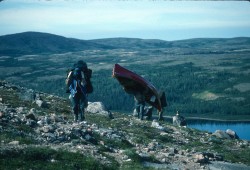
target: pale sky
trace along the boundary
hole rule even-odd
[[[124,37],[133,38],[172,40],[177,40],[193,38],[221,38],[244,37],[250,37],[250,2],[246,1],[177,1],[155,0],[62,0],[53,0],[49,1],[43,0],[5,0],[0,3],[0,35],[4,35],[29,31],[33,31],[50,33],[72,38],[76,38],[84,40],[104,38]]]

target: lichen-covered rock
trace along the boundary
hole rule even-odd
[[[113,116],[111,112],[106,108],[102,102],[88,102],[88,106],[86,110],[87,112],[95,114],[99,114],[106,115],[111,118],[113,118]]]
[[[35,102],[38,106],[42,108],[46,108],[47,105],[46,102],[40,99],[36,100]]]
[[[225,131],[221,130],[217,130],[211,135],[213,135],[219,138],[226,139],[231,139],[231,138]]]
[[[227,129],[226,132],[231,138],[235,139],[239,139],[239,137],[236,132],[230,129]]]

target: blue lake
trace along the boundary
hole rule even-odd
[[[219,121],[201,120],[187,120],[187,126],[191,128],[194,128],[199,130],[203,130],[214,133],[216,130],[222,130],[227,131],[225,130],[230,129],[236,132],[240,139],[249,140],[250,142],[250,122],[231,122]]]

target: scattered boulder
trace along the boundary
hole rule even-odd
[[[40,99],[36,99],[38,100],[35,100],[35,102],[38,106],[42,108],[46,108],[47,107],[47,103],[44,101]]]
[[[45,125],[45,126],[41,128],[41,131],[45,132],[43,133],[54,132],[55,128],[53,126],[49,125]]]
[[[26,119],[30,119],[36,121],[37,121],[36,116],[34,114],[29,112],[29,114],[28,112],[25,116]]]
[[[230,129],[227,129],[226,132],[232,139],[239,139],[239,137],[236,133],[236,132]]]
[[[195,160],[197,163],[201,163],[204,164],[209,162],[208,156],[207,158],[204,154],[200,153],[202,154],[197,154],[194,156]]]
[[[95,114],[99,114],[106,115],[110,118],[113,118],[113,116],[111,112],[106,108],[102,102],[88,102],[88,106],[86,110],[87,112]]]
[[[208,152],[202,152],[204,153],[199,153],[195,155],[194,156],[196,162],[199,163],[205,164],[203,163],[209,163],[211,161],[223,161],[223,156],[221,155]]]
[[[19,141],[12,141],[8,143],[11,145],[19,145]]]
[[[217,130],[211,135],[213,135],[219,138],[224,139],[239,139],[239,138],[235,131],[231,130],[232,129],[228,129],[225,131],[221,130]]]
[[[25,114],[25,110],[26,111],[24,107],[18,107],[17,109],[16,107],[16,112],[19,114]]]
[[[211,135],[213,135],[219,138],[226,139],[231,139],[231,138],[225,131],[221,130],[217,130]]]

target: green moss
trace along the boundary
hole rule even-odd
[[[227,160],[231,160],[230,161],[238,163],[239,162],[244,163],[248,165],[250,165],[250,150],[249,148],[247,149],[241,150],[240,152],[238,151],[228,151],[223,155],[225,155],[225,159]]]
[[[11,151],[1,152],[0,155],[0,169],[6,170],[9,169],[54,169],[52,170],[61,169],[86,169],[90,170],[99,169],[117,169],[117,167],[115,166],[102,165],[102,164],[93,158],[89,156],[84,155],[80,153],[74,153],[63,150],[58,151],[44,147],[30,147],[25,149],[16,151]]]
[[[126,155],[134,162],[140,163],[142,161],[140,156],[137,154],[135,149],[128,149],[124,151],[125,156]]]
[[[35,144],[36,142],[35,140],[30,137],[24,136],[26,135],[22,135],[22,133],[19,133],[19,134],[15,132],[11,131],[13,132],[1,132],[0,137],[0,141],[5,141],[3,142],[8,143],[12,141],[19,141],[20,144]]]

